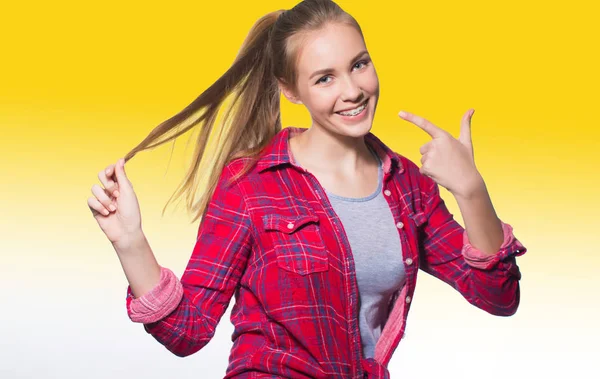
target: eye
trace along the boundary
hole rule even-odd
[[[322,80],[327,79],[331,77],[329,76],[323,76],[325,77],[321,77],[316,83],[317,84],[323,83],[325,84],[328,83]]]
[[[362,60],[358,62],[353,66],[356,67],[357,65],[361,65],[361,64],[365,66],[368,64],[368,60]],[[360,66],[359,69],[361,68]]]

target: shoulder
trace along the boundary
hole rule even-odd
[[[236,178],[235,182],[238,183],[245,178],[250,174],[254,167],[250,167],[250,170],[245,170],[247,165],[253,166],[253,160],[249,157],[240,157],[232,160],[225,164],[221,173],[221,180],[226,179],[231,179]],[[244,171],[247,171],[244,176]]]
[[[261,182],[261,178],[256,168],[256,160],[251,157],[240,157],[232,160],[223,167],[219,180],[221,190],[239,193],[241,195],[247,200],[253,197],[262,187]]]

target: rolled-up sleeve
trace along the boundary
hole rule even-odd
[[[126,304],[128,316],[133,322],[144,323],[150,323],[158,321],[165,317],[176,308],[183,296],[183,289],[181,283],[175,274],[169,268],[161,267],[160,279],[156,286],[147,293],[138,298],[135,298],[129,285],[127,289],[127,299]]]
[[[498,251],[494,254],[487,254],[477,249],[471,244],[466,229],[463,233],[463,244],[462,253],[467,263],[473,267],[484,270],[490,270],[496,267],[507,258],[511,256],[518,256],[523,255],[526,251],[525,247],[516,239],[513,233],[513,229],[511,225],[500,220],[503,232],[503,242]]]

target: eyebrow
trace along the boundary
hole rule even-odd
[[[309,79],[311,79],[315,76],[320,74],[324,74],[329,73],[334,71],[334,69],[330,68],[324,68],[326,69],[321,69],[314,72],[310,75]],[[363,50],[354,57],[351,61],[352,62],[354,62],[359,58],[366,54],[368,54],[368,51],[367,50]]]

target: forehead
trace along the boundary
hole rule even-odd
[[[314,71],[326,68],[331,68],[346,67],[359,51],[366,50],[365,43],[359,31],[351,25],[335,23],[337,24],[330,24],[323,28],[315,31],[307,32],[299,43],[299,47],[297,61],[298,73],[301,77],[310,75]]]

